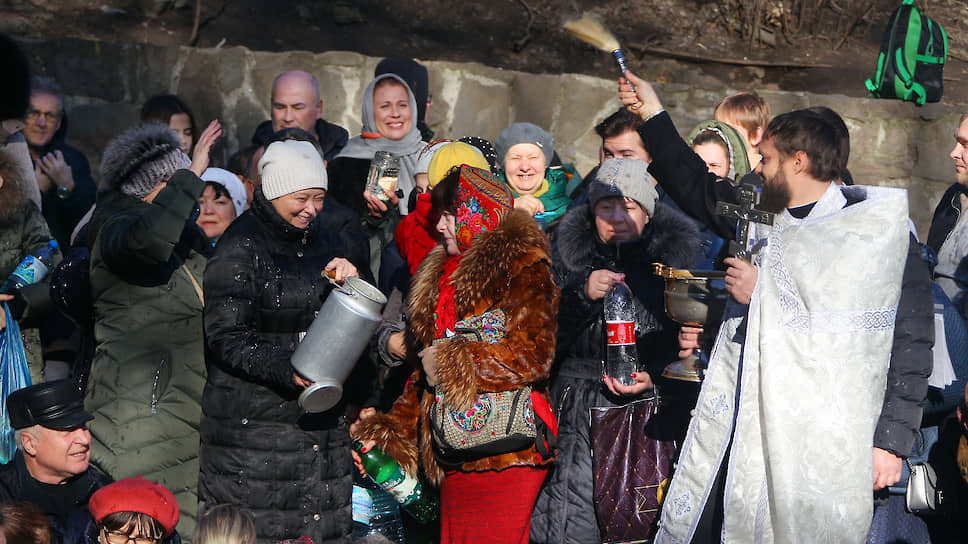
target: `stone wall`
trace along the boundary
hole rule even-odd
[[[104,145],[116,132],[136,122],[140,106],[152,94],[176,93],[190,104],[200,125],[217,116],[226,128],[221,158],[248,143],[257,124],[268,117],[269,87],[275,74],[294,68],[309,70],[319,78],[324,102],[324,117],[357,135],[360,129],[361,95],[379,59],[345,51],[269,53],[240,48],[201,49],[60,39],[24,43],[39,72],[56,78],[64,88],[70,124],[68,140],[87,153],[96,173]],[[553,132],[558,153],[585,173],[597,162],[599,141],[593,130],[595,124],[619,107],[615,81],[574,74],[535,74],[503,70],[474,63],[456,63],[420,59],[430,70],[430,86],[434,104],[428,114],[428,123],[441,138],[477,135],[493,140],[509,123],[528,120]],[[857,182],[909,188],[911,214],[924,238],[933,208],[954,175],[949,153],[959,115],[968,107],[934,104],[920,108],[897,101],[849,98],[845,96],[763,91],[774,113],[816,105],[829,106],[842,114],[851,132],[852,148],[849,166]],[[657,85],[657,90],[680,130],[686,135],[697,122],[711,118],[714,104],[731,89]]]

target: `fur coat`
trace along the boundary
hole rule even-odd
[[[439,344],[437,355],[439,385],[446,390],[455,410],[464,411],[473,405],[479,393],[511,390],[528,384],[540,391],[545,390],[553,358],[559,291],[552,280],[549,243],[535,221],[524,212],[516,210],[508,215],[495,230],[485,233],[468,249],[453,275],[457,320],[501,308],[507,316],[507,336],[496,343],[474,342],[458,337]],[[443,480],[444,470],[436,460],[430,434],[429,417],[435,394],[427,387],[422,370],[416,370],[404,392],[389,411],[364,420],[354,435],[355,440],[373,440],[412,474],[418,474],[418,467],[437,485]],[[439,246],[430,252],[417,271],[411,287],[408,313],[413,334],[425,347],[431,345],[436,337],[435,315],[442,267],[447,258],[445,247]],[[460,465],[457,469],[463,472],[499,470],[515,466],[535,466],[547,463],[533,446],[525,450],[490,457]]]

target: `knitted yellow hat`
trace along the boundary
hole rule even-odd
[[[481,152],[474,146],[461,142],[451,142],[439,148],[434,154],[428,167],[429,188],[435,187],[453,167],[458,167],[465,164],[479,169],[489,170],[489,164]]]

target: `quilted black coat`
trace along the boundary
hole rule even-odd
[[[366,386],[345,385],[343,403],[322,414],[305,414],[296,402],[301,389],[294,385],[290,359],[298,343],[299,333],[306,331],[332,288],[319,274],[331,259],[348,255],[340,234],[331,230],[321,214],[305,229],[298,229],[281,218],[259,190],[250,209],[231,224],[218,243],[205,273],[205,317],[208,375],[203,398],[199,494],[203,509],[221,503],[239,503],[253,511],[260,543],[309,536],[317,543],[350,543],[352,467],[346,410],[347,397],[368,392]]]

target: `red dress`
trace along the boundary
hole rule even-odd
[[[448,471],[441,486],[441,544],[478,544],[484,542],[491,544],[527,544],[533,508],[539,491],[547,472],[547,467],[518,466],[498,471],[470,472]]]

